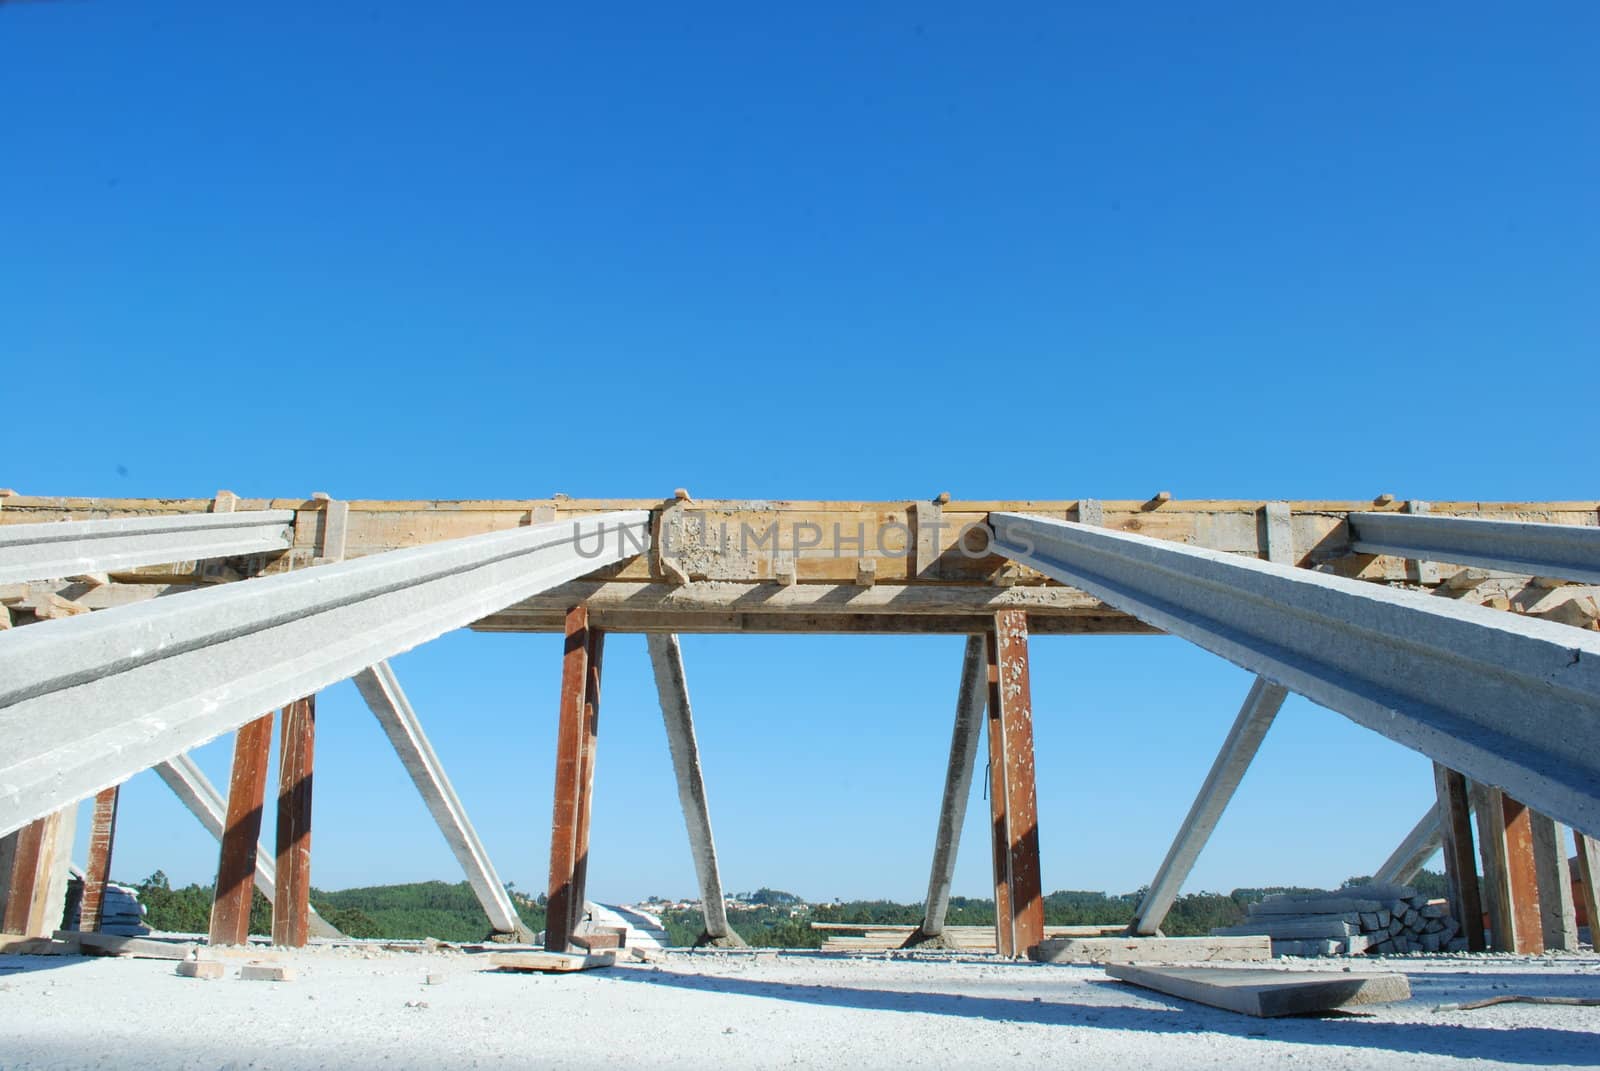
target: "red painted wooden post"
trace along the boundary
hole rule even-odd
[[[1033,954],[1043,937],[1043,913],[1026,613],[1021,610],[1006,610],[996,614],[994,631],[988,635],[991,811],[994,822],[994,847],[998,952],[1014,958]]]
[[[18,831],[11,877],[3,917],[0,921],[0,931],[10,934],[30,934],[37,881],[39,877],[41,853],[50,817],[29,823]]]
[[[1540,954],[1545,950],[1533,846],[1531,818],[1527,806],[1507,796],[1503,796],[1507,874],[1510,886],[1515,951],[1522,954]]]
[[[100,929],[105,886],[108,880],[114,843],[117,812],[120,790],[115,785],[96,795],[79,917],[79,931],[94,932]]]
[[[565,952],[569,946],[574,917],[573,904],[582,773],[586,730],[584,715],[587,688],[589,643],[586,607],[580,606],[570,609],[565,619],[565,634],[558,723],[545,946],[548,951]]]
[[[303,698],[284,708],[281,726],[276,848],[276,875],[272,933],[274,945],[302,948],[309,940],[311,832],[315,711],[314,697]]]
[[[237,732],[230,780],[226,823],[222,840],[208,941],[214,945],[242,945],[248,943],[250,915],[268,764],[272,740],[273,715],[270,713],[241,727]]]
[[[574,840],[574,863],[570,909],[570,933],[575,932],[583,917],[586,900],[586,880],[590,841],[590,826],[594,788],[604,634],[601,629],[590,627],[587,631],[585,690],[583,705],[584,733]]]

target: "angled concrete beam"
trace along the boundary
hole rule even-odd
[[[223,837],[226,817],[226,801],[190,756],[186,752],[156,765],[154,770],[205,829],[220,843]],[[275,899],[276,864],[273,855],[257,843],[254,884],[270,902]],[[311,911],[311,934],[318,937],[342,937],[343,933],[319,917],[312,906]]]
[[[705,929],[702,944],[743,946],[745,942],[728,924],[708,805],[678,636],[671,634],[647,634],[646,641],[657,688],[683,815],[698,879]]]
[[[0,526],[0,584],[129,569],[140,566],[262,553],[287,549],[293,540],[294,510],[265,510],[236,513],[191,514],[181,516],[23,524]]]
[[[387,658],[541,591],[637,553],[649,544],[649,513],[622,511],[457,539],[38,624],[0,634],[0,737],[8,744],[0,759],[0,834],[86,796]]]
[[[924,919],[918,929],[906,942],[907,947],[930,944],[943,936],[958,850],[974,774],[976,756],[985,725],[984,717],[987,698],[987,660],[985,635],[968,636],[964,654],[954,724],[927,894]]]
[[[1373,875],[1375,881],[1381,883],[1407,885],[1419,874],[1427,861],[1444,844],[1444,827],[1436,804],[1427,811]]]
[[[1600,831],[1600,634],[1416,593],[1109,530],[1012,513],[993,513],[996,550],[1168,632],[1183,637],[1470,777],[1477,784],[1499,786],[1544,813],[1586,832]]]
[[[1190,810],[1139,907],[1132,927],[1134,934],[1156,935],[1206,843],[1214,830],[1287,696],[1287,690],[1260,677],[1256,678]]]
[[[1426,514],[1377,513],[1353,513],[1348,516],[1352,551],[1499,569],[1516,573],[1600,584],[1600,527],[1494,520]]]
[[[514,906],[422,726],[389,664],[384,660],[355,675],[354,682],[386,734],[461,867],[495,931],[531,942],[532,936],[523,925]]]

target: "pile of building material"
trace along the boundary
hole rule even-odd
[[[118,936],[144,936],[153,932],[144,922],[146,908],[140,903],[135,889],[108,882],[104,887],[98,932]],[[69,911],[65,929],[74,930],[80,929],[81,895],[74,896],[69,890]]]
[[[820,950],[826,952],[875,952],[898,949],[919,929],[913,925],[836,923],[832,922],[811,922],[811,928],[826,933]],[[989,926],[945,926],[942,932],[943,948],[978,953],[994,953],[996,949],[995,928]],[[1045,937],[1091,937],[1125,932],[1126,924],[1098,926],[1045,926]]]
[[[1467,949],[1459,924],[1450,917],[1447,901],[1430,899],[1410,886],[1377,883],[1344,887],[1337,890],[1279,894],[1248,906],[1249,919],[1243,924],[1213,929],[1213,936],[1264,935],[1271,938],[1273,955],[1315,956],[1454,951]]]

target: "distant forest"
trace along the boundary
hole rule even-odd
[[[468,884],[437,881],[328,891],[312,889],[312,903],[320,915],[350,937],[477,942],[489,935],[490,925]],[[749,909],[729,910],[730,925],[753,947],[817,948],[825,934],[810,927],[811,921],[911,925],[921,922],[922,905],[873,900],[810,904],[793,894],[764,888],[748,896]],[[147,910],[147,925],[168,932],[204,933],[208,928],[213,886],[193,884],[174,890],[161,870],[134,886]],[[1228,894],[1198,893],[1179,897],[1162,930],[1172,936],[1207,935],[1212,928],[1242,922],[1248,904],[1273,893],[1304,890],[1276,887],[1237,889]],[[1144,890],[1116,896],[1100,892],[1061,890],[1045,896],[1046,925],[1112,925],[1130,922]],[[673,946],[690,946],[704,930],[700,911],[663,911],[661,919]],[[946,922],[951,925],[990,925],[993,921],[993,900],[952,897]],[[544,896],[531,897],[507,886],[525,924],[536,933],[545,925]],[[269,902],[257,890],[251,916],[251,933],[270,935],[271,911]],[[1433,896],[1445,896],[1444,875],[1425,870],[1414,883],[1420,892]]]

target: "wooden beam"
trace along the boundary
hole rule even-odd
[[[1482,886],[1483,902],[1489,918],[1490,946],[1494,951],[1516,952],[1515,917],[1513,913],[1503,795],[1502,790],[1473,782],[1470,786],[1473,808],[1478,818],[1478,841],[1482,863]]]
[[[1572,885],[1561,827],[1552,818],[1529,809],[1529,814],[1543,950],[1577,951],[1579,947]]]
[[[309,905],[315,708],[314,697],[305,697],[284,708],[281,725],[276,847],[276,874],[273,913],[273,945],[285,947],[303,947],[310,937]]]
[[[105,886],[109,880],[110,866],[114,844],[117,813],[120,790],[116,785],[101,792],[96,796],[80,910],[79,931],[94,932],[100,929]]]
[[[1026,613],[1008,609],[994,616],[994,629],[986,638],[989,692],[988,715],[998,950],[1005,957],[1031,956],[1043,937],[1043,913]]]
[[[1464,776],[1435,762],[1434,771],[1437,806],[1443,840],[1443,856],[1453,917],[1460,923],[1469,951],[1483,951],[1485,946],[1482,903],[1474,847],[1468,786]]]
[[[547,951],[567,953],[574,924],[573,899],[577,854],[577,842],[586,728],[584,715],[588,675],[588,614],[580,604],[567,612],[559,703],[545,947]]]
[[[1582,886],[1582,898],[1578,905],[1583,915],[1583,923],[1589,927],[1591,935],[1591,944],[1600,939],[1600,891],[1595,882],[1600,876],[1600,841],[1574,830],[1574,837],[1579,876]]]
[[[590,828],[594,791],[604,633],[599,629],[591,626],[588,631],[583,717],[582,754],[577,814],[572,895],[569,901],[571,913],[571,932],[575,933],[583,919],[586,900],[586,883],[590,846]]]
[[[1544,951],[1543,927],[1539,899],[1539,889],[1535,859],[1532,813],[1526,805],[1508,796],[1503,796],[1507,866],[1512,899],[1511,908],[1514,919],[1515,951],[1524,954],[1538,954]]]
[[[213,945],[243,945],[248,943],[257,849],[262,824],[264,796],[272,739],[273,714],[269,713],[237,729],[228,796],[227,819],[222,838],[208,942]]]
[[[30,823],[16,832],[16,840],[12,853],[10,878],[4,914],[0,922],[0,931],[9,934],[45,935],[28,933],[34,902],[35,885],[39,877],[41,854],[51,816]]]

